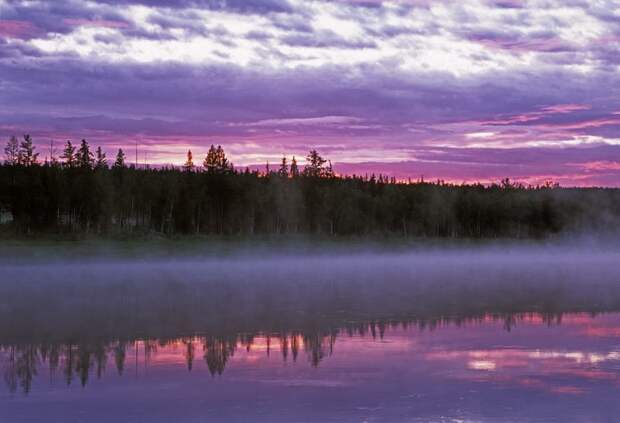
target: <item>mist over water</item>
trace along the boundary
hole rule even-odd
[[[4,265],[0,278],[0,341],[26,339],[45,333],[48,337],[62,339],[66,327],[72,333],[91,334],[90,325],[97,323],[97,336],[131,336],[133,331],[154,336],[189,335],[207,330],[217,332],[263,332],[301,329],[305,327],[337,327],[347,323],[395,319],[408,320],[480,317],[486,314],[588,312],[620,311],[619,250],[598,248],[501,245],[493,247],[461,248],[402,251],[322,252],[318,254],[281,254],[265,251],[261,254],[234,253],[221,256],[163,257],[128,260],[92,257],[82,260],[50,261],[42,260],[38,263]]]
[[[606,407],[603,418],[619,412],[612,399],[619,386],[620,296],[620,249],[604,244],[555,245],[498,243],[491,245],[405,248],[261,249],[205,253],[147,254],[124,259],[112,249],[94,254],[34,254],[29,262],[4,256],[0,278],[0,357],[7,389],[0,399],[8,405],[3,412],[10,421],[38,421],[43,415],[26,411],[34,407],[55,422],[74,415],[55,415],[52,398],[58,395],[93,411],[95,397],[119,410],[159,410],[139,415],[152,421],[166,421],[171,415],[150,401],[172,383],[176,388],[157,401],[191,420],[201,421],[202,411],[215,420],[289,421],[293,413],[301,421],[399,421],[416,415],[419,419],[465,418],[497,422],[514,415],[513,398],[532,402],[530,412],[521,413],[521,420],[576,421],[601,417],[592,413],[593,407]],[[301,395],[325,405],[323,413],[294,399]],[[100,410],[90,421],[114,420],[122,414]],[[120,398],[127,388],[133,393],[134,405]],[[78,385],[90,394],[76,398]],[[203,407],[192,406],[210,397]]]

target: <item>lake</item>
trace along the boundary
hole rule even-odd
[[[278,256],[273,254],[129,260],[88,259],[4,264],[0,278],[0,364],[4,380],[0,390],[0,422],[209,421],[389,422],[412,421],[615,421],[620,412],[620,287],[617,268],[619,253],[601,250],[498,248],[494,249]]]

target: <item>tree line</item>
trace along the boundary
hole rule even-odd
[[[234,235],[249,236],[260,234],[315,234],[341,236],[374,236],[476,238],[512,237],[517,238],[544,237],[568,231],[608,231],[617,227],[620,215],[620,191],[612,188],[561,188],[556,183],[529,187],[506,180],[491,185],[417,181],[400,181],[383,175],[337,176],[330,163],[315,150],[310,151],[302,168],[293,157],[290,163],[285,156],[275,170],[267,165],[264,171],[234,168],[221,146],[211,146],[201,165],[196,165],[190,150],[183,166],[148,167],[128,164],[125,153],[120,148],[111,164],[100,146],[93,151],[86,139],[75,145],[67,141],[59,158],[50,157],[41,162],[31,136],[25,135],[21,141],[11,136],[5,147],[5,161],[0,166],[0,224],[3,233],[20,235],[52,233],[99,234],[131,233]]]

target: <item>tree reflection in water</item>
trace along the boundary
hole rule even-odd
[[[53,378],[59,372],[68,385],[78,379],[83,386],[93,374],[100,378],[111,364],[122,375],[126,370],[126,362],[139,344],[147,360],[161,346],[181,344],[189,371],[202,353],[211,375],[221,375],[238,348],[251,349],[257,337],[266,338],[266,354],[278,348],[284,360],[298,360],[302,350],[314,367],[331,354],[338,337],[356,335],[382,338],[387,327],[415,327],[421,330],[430,330],[446,324],[460,326],[489,319],[502,322],[507,331],[529,316],[540,316],[547,325],[559,323],[564,313],[604,313],[620,311],[620,286],[617,282],[618,254],[600,252],[586,255],[582,252],[502,251],[497,252],[429,253],[390,255],[369,254],[338,257],[262,258],[126,263],[13,264],[3,267],[3,281],[0,285],[0,342],[4,380],[10,391],[29,392],[41,362],[48,366]]]
[[[82,386],[86,386],[90,376],[101,378],[111,362],[119,375],[123,375],[128,357],[140,351],[146,364],[152,355],[157,353],[158,347],[183,346],[182,352],[188,371],[193,370],[197,346],[212,376],[222,375],[228,362],[238,349],[251,350],[258,338],[266,344],[265,354],[271,354],[275,342],[283,360],[297,361],[301,349],[312,366],[318,366],[324,358],[332,355],[338,337],[371,336],[373,340],[383,340],[387,328],[415,329],[420,331],[431,330],[450,325],[464,327],[469,324],[494,323],[501,322],[506,332],[523,321],[539,320],[548,326],[561,324],[562,314],[519,313],[504,315],[487,315],[469,318],[445,318],[429,320],[387,321],[351,323],[340,328],[329,328],[319,332],[308,332],[300,331],[281,333],[261,333],[213,336],[193,336],[176,338],[107,340],[103,339],[72,343],[49,343],[0,345],[0,359],[7,388],[13,393],[19,390],[27,394],[31,390],[33,379],[38,373],[39,366],[46,365],[53,380],[59,372],[68,386],[77,378]]]

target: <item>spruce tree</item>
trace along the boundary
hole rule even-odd
[[[283,156],[278,174],[283,177],[288,177],[289,173],[289,170],[286,157],[284,156]]]
[[[24,166],[32,166],[38,164],[38,159],[39,153],[35,153],[34,151],[36,148],[33,144],[32,137],[28,134],[24,135],[24,140],[20,144],[18,155],[18,163]]]
[[[102,151],[101,147],[99,146],[96,151],[96,155],[95,168],[98,169],[102,169],[107,168],[107,164],[106,153]]]
[[[232,169],[232,164],[230,163],[229,162],[221,145],[218,145],[217,149],[216,150],[217,162],[218,170],[221,172],[226,172]]]
[[[17,138],[15,136],[11,136],[8,141],[4,149],[5,157],[5,163],[10,166],[17,165],[19,156],[19,146]]]
[[[125,154],[122,149],[119,148],[116,157],[113,167],[117,169],[121,169],[125,167]]]
[[[60,156],[64,161],[64,165],[69,168],[71,168],[75,167],[76,163],[76,156],[75,158],[76,148],[72,145],[71,141],[67,140],[65,147],[61,156]]]
[[[306,159],[308,163],[304,169],[304,175],[312,177],[322,177],[326,176],[327,170],[324,166],[327,160],[320,156],[316,150],[311,150],[308,155]]]
[[[332,163],[331,160],[328,160],[328,165],[326,169],[324,171],[324,176],[330,178],[335,176],[335,172],[334,174]]]
[[[93,155],[90,150],[88,143],[85,139],[82,139],[80,147],[77,154],[77,163],[80,168],[89,169],[93,167],[94,160]]]
[[[184,171],[189,172],[193,171],[194,168],[193,157],[191,150],[188,150],[187,154],[187,158],[186,161],[183,166]]]
[[[217,168],[217,154],[214,145],[211,145],[207,154],[203,162],[203,166],[207,172],[211,173],[215,173],[215,172]]]
[[[222,147],[218,144],[217,148],[213,145],[211,145],[203,163],[203,167],[210,173],[224,173],[232,170],[233,168],[232,163],[229,162]]]
[[[298,177],[299,175],[299,169],[295,157],[293,156],[291,163],[290,169],[290,173],[291,177]]]

